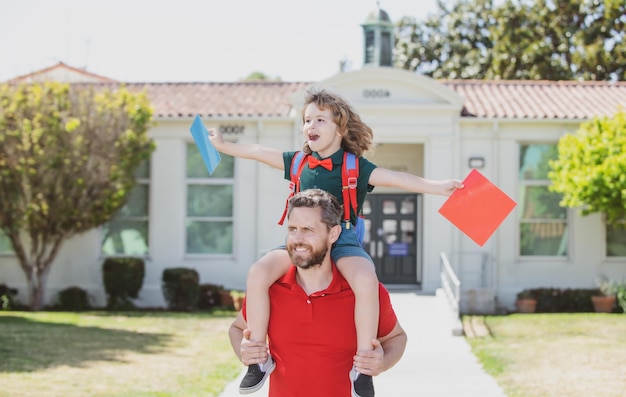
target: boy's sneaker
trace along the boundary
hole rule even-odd
[[[267,361],[263,364],[254,364],[249,366],[246,374],[241,381],[239,389],[240,394],[249,394],[258,391],[275,368],[276,365],[271,356],[269,356]]]
[[[373,380],[371,376],[362,374],[358,372],[354,368],[350,371],[351,389],[352,393],[352,397],[374,397],[375,395],[373,383]]]

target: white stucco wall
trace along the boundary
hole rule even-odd
[[[520,257],[519,252],[519,205],[506,219],[484,246],[480,247],[460,233],[456,232],[460,255],[453,254],[453,264],[460,268],[461,278],[465,280],[465,288],[479,288],[472,272],[479,267],[479,254],[485,254],[488,258],[488,274],[486,287],[494,288],[499,305],[510,309],[514,308],[515,294],[524,288],[537,287],[576,288],[594,288],[597,277],[602,274],[619,279],[626,277],[626,263],[622,258],[607,259],[605,253],[605,230],[600,214],[582,217],[576,209],[568,210],[569,253],[566,258],[532,257]],[[486,166],[480,171],[512,198],[518,202],[519,190],[519,145],[527,143],[556,143],[561,136],[578,128],[579,122],[547,121],[485,121],[462,119],[461,124],[461,165],[464,173],[470,172],[466,162],[469,157],[484,157]]]
[[[459,117],[463,100],[455,93],[433,80],[407,72],[389,68],[372,69],[336,75],[316,85],[342,93],[373,129],[378,149],[369,159],[380,166],[415,173],[431,179],[464,178],[469,172],[468,161],[470,157],[484,157],[485,165],[480,171],[514,200],[518,201],[519,144],[540,142],[555,143],[563,134],[577,130],[578,122],[535,120],[488,120]],[[185,254],[185,211],[186,207],[185,146],[192,141],[189,131],[190,119],[162,119],[149,133],[158,146],[151,160],[150,209],[150,253],[146,263],[146,275],[138,304],[142,306],[164,306],[160,282],[163,269],[170,267],[193,267],[200,273],[201,282],[221,284],[228,288],[244,289],[247,269],[261,254],[283,242],[285,229],[277,224],[283,210],[289,183],[283,179],[283,172],[250,160],[236,159],[234,246],[234,255],[202,256]],[[620,258],[610,260],[605,257],[604,226],[600,215],[582,217],[574,210],[570,210],[569,237],[569,256],[562,259],[519,257],[518,207],[512,212],[482,248],[478,246],[437,212],[446,198],[426,195],[423,199],[422,290],[433,293],[439,286],[439,254],[446,252],[467,288],[488,287],[495,291],[499,305],[512,308],[516,292],[526,287],[594,287],[596,275],[603,274],[617,278],[626,277],[626,262]],[[95,230],[67,241],[57,256],[48,279],[46,297],[49,302],[59,290],[74,285],[84,287],[103,306],[105,299],[101,277],[100,230]],[[304,92],[294,96],[295,111],[289,119],[204,119],[208,127],[235,123],[244,127],[244,134],[226,137],[244,143],[258,143],[284,150],[300,149],[300,110]],[[20,301],[27,302],[25,278],[12,255],[0,255],[0,282],[20,290]],[[479,273],[482,256],[488,259],[485,277]],[[374,193],[391,191],[377,188]]]

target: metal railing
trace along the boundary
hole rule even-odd
[[[452,310],[453,320],[454,322],[452,332],[455,335],[463,335],[463,330],[460,318],[461,282],[455,273],[445,253],[443,251],[440,255],[440,275],[442,288],[449,303]]]

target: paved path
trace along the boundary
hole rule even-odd
[[[485,373],[464,338],[452,335],[453,322],[443,297],[428,295],[420,295],[410,291],[395,291],[391,290],[392,303],[402,326],[408,335],[407,348],[400,362],[393,368],[375,378],[374,383],[377,397],[421,396],[434,397],[506,397],[503,391],[491,377]],[[219,397],[239,397],[238,388],[241,378],[245,372],[245,367],[239,377],[228,385]],[[261,390],[249,396],[253,397],[267,397],[267,383]]]

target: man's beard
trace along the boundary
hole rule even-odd
[[[294,245],[286,247],[290,256],[292,263],[299,268],[306,270],[313,267],[321,265],[328,252],[328,247],[323,247],[318,250],[313,249],[311,246],[301,245],[297,246]],[[308,256],[303,256],[303,253],[294,251],[296,247],[306,247],[310,249]]]

